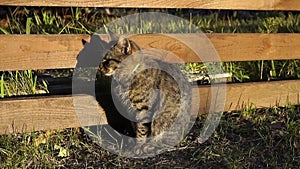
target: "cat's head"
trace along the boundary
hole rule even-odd
[[[136,43],[123,36],[121,36],[115,41],[110,42],[113,44],[111,48],[105,55],[99,66],[99,68],[106,76],[110,76],[114,74],[116,69],[118,68],[121,62],[133,53],[141,49],[136,45]]]

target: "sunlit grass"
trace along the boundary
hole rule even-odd
[[[69,152],[71,148],[78,147],[80,143],[78,137],[79,129],[71,129],[66,132],[58,130],[57,131],[35,132],[20,134],[0,135],[0,161],[1,159],[0,167],[3,168],[53,168],[58,166],[57,160],[58,161],[63,158],[66,158],[70,156]],[[68,134],[68,137],[65,137],[65,134]]]
[[[137,10],[133,9],[111,9],[118,16],[108,15],[103,8],[56,8],[56,9],[45,7],[39,8],[16,7],[18,8],[10,8],[7,12],[7,16],[3,18],[7,24],[0,25],[1,33],[24,34],[29,31],[26,23],[30,25],[30,32],[33,34],[68,34],[73,33],[77,34],[82,33],[88,33],[90,34],[97,31],[101,27],[111,21],[131,13],[149,11],[146,9]],[[224,33],[300,33],[300,12],[264,12],[266,11],[257,12],[253,11],[246,14],[246,15],[239,11],[227,12],[209,11],[202,15],[201,11],[195,14],[182,10],[173,11],[175,10],[161,10],[161,12],[166,12],[183,18],[200,28],[203,32]],[[152,28],[151,23],[141,23],[141,27],[139,28],[129,28],[136,33],[138,31],[133,29],[139,29],[140,33],[154,32],[161,33],[165,33],[160,30],[148,30]],[[180,23],[174,23],[167,26],[174,31],[181,30],[180,27],[185,26]],[[161,18],[153,18],[157,20]],[[126,30],[128,33],[130,30]]]
[[[26,71],[18,71],[2,73],[0,81],[0,96],[1,98],[10,96],[23,95],[40,94],[49,92],[48,91],[47,81],[41,80],[41,82],[38,82],[37,76],[33,71],[29,70],[24,70]]]

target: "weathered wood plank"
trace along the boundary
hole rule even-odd
[[[172,52],[186,62],[196,62],[203,61],[201,62],[220,61],[243,61],[266,60],[300,59],[300,34],[206,34],[207,39],[199,40],[199,38],[203,38],[205,36],[197,36],[193,34],[173,34],[165,36],[165,35],[156,34],[148,35],[144,34],[131,37],[131,38],[144,49],[151,48],[161,49]],[[211,55],[206,52],[213,52],[209,49],[212,45],[214,47],[219,56],[218,60],[214,57],[208,57]],[[163,59],[169,62],[176,62],[173,56],[163,56]],[[200,56],[201,60],[199,60],[199,56],[189,49],[191,48],[198,49],[200,48]],[[208,43],[210,40],[211,44]]]
[[[120,7],[143,8],[187,8],[210,9],[229,9],[252,10],[300,10],[300,5],[298,0],[274,0],[270,1],[264,0],[239,1],[233,0],[200,0],[202,1],[188,0],[183,1],[177,0],[151,0],[145,1],[125,0],[127,1],[117,0],[102,1],[92,0],[87,1],[85,0],[71,0],[73,1],[65,0],[46,0],[13,0],[15,1],[7,0],[0,0],[1,5],[29,6],[65,6],[88,7]]]
[[[6,133],[39,130],[56,129],[81,126],[79,123],[73,104],[74,98],[71,96],[49,96],[45,97],[38,97],[14,99],[4,99],[0,100],[0,134]],[[215,90],[225,87],[226,95],[225,106],[223,110],[220,103],[213,104],[215,106],[215,111],[226,111],[239,110],[246,106],[252,105],[258,107],[283,106],[287,104],[300,104],[300,80],[292,80],[288,81],[260,82],[242,84],[238,84],[216,85],[212,87]],[[97,114],[88,113],[95,107],[94,97],[84,95],[76,97],[83,104],[78,104],[77,109],[84,110],[88,114],[81,114],[80,117],[86,125],[101,124],[106,124],[106,120],[99,122],[99,118]],[[214,97],[212,97],[211,86],[203,86],[201,87],[194,87],[194,93],[199,91],[200,97],[200,104],[199,113],[208,113],[211,103],[215,103],[223,93],[216,92]],[[99,110],[99,115],[105,115],[104,111],[99,107],[96,106]],[[194,99],[193,108],[195,111],[197,103],[196,103]],[[105,116],[101,116],[105,120]]]
[[[285,81],[281,81],[261,82],[256,82],[237,84],[226,84],[226,98],[224,110],[227,111],[239,110],[248,106],[253,106],[257,108],[263,108],[275,106],[284,106],[288,104],[300,104],[300,80],[289,80]],[[211,96],[210,89],[203,87],[199,87],[201,99],[200,102],[207,104],[211,102]],[[208,112],[210,106],[205,106],[201,105],[200,112]],[[212,87],[215,92],[218,88],[225,87],[221,85],[216,85]],[[215,111],[223,111],[222,107],[217,106]],[[219,92],[220,98],[223,95]],[[219,97],[218,95],[215,97]],[[218,100],[217,98],[214,100]]]
[[[300,34],[207,34],[208,39],[199,42],[199,37],[192,34],[144,34],[131,36],[129,37],[137,42],[143,49],[153,48],[162,49],[170,52],[187,62],[212,61],[219,61],[218,59],[210,57],[203,57],[199,61],[199,57],[191,50],[186,46],[189,45],[204,49],[210,45],[206,42],[210,41],[218,53],[221,61],[244,61],[263,60],[300,59]],[[0,35],[0,70],[14,70],[37,69],[47,69],[70,68],[74,68],[76,63],[76,58],[78,54],[83,48],[81,39],[89,39],[89,35]],[[172,62],[177,62],[174,56],[162,52],[162,58],[167,61]],[[104,40],[108,40],[107,35],[99,35]],[[185,44],[175,39],[181,39],[189,43]],[[205,55],[209,50],[199,51]]]
[[[81,114],[76,114],[75,109],[73,105],[74,98],[70,95],[63,96],[44,96],[28,97],[5,99],[0,99],[0,107],[1,111],[0,116],[0,134],[9,133],[15,132],[14,133],[27,131],[40,130],[58,129],[76,127],[81,126],[81,124],[86,126],[98,124],[107,124],[106,119],[104,111],[101,107],[96,104],[93,97],[86,95],[82,95],[76,96],[77,100],[79,99],[85,104],[75,104],[77,105],[82,105],[76,108],[81,109],[85,109],[87,113],[82,116],[81,121],[78,120],[78,116],[76,116]],[[99,114],[91,113],[95,107],[99,109]],[[101,118],[99,118],[101,114]]]
[[[88,36],[80,35],[41,35],[32,35],[28,36],[22,35],[0,35],[0,70],[20,70],[33,69],[62,68],[71,68],[75,66],[76,62],[76,57],[81,49],[83,48],[81,41],[82,38],[88,38]]]

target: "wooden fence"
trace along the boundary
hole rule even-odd
[[[76,57],[83,47],[81,43],[81,39],[89,39],[89,35],[0,35],[0,71],[35,69],[43,69],[74,68],[76,64]],[[10,98],[0,99],[0,134],[6,133],[65,128],[80,126],[73,104],[74,97],[70,95],[54,95],[50,96],[37,96]],[[216,49],[222,61],[240,61],[300,59],[300,34],[207,34],[207,36]],[[181,1],[177,0],[171,1],[154,0],[146,1],[123,1],[117,0],[101,1],[91,0],[87,2],[83,0],[66,1],[64,0],[57,1],[53,0],[44,1],[40,0],[18,0],[12,1],[4,0],[0,0],[0,5],[33,6],[79,6],[112,7],[177,8],[222,9],[263,10],[300,10],[300,3],[296,0],[280,0],[266,1],[258,0],[246,1],[226,0],[222,1],[212,0],[207,0],[195,1],[191,0]],[[287,81],[257,82],[242,84],[226,84],[226,94],[225,111],[237,110],[242,108],[247,105],[252,104],[259,107],[282,106],[288,104],[300,104],[300,80],[289,80]],[[162,35],[156,34],[131,36],[142,48],[153,47],[164,49],[172,52],[187,62],[192,62],[199,61],[198,57],[191,52],[182,44],[178,44]],[[193,89],[199,91],[202,103],[207,103],[212,99],[210,86],[200,86]],[[83,108],[88,108],[93,106],[93,97],[86,95],[77,95],[82,99],[87,101]],[[96,124],[95,117],[86,115],[86,125],[91,125]],[[204,113],[208,111],[209,105],[201,103],[199,113]],[[174,36],[183,36],[180,38],[187,38],[193,41],[193,35],[187,34]],[[105,116],[104,110],[98,105],[100,115]],[[102,39],[107,40],[107,35],[101,35]],[[165,58],[169,62],[175,62],[171,58]],[[210,61],[215,61],[208,58],[203,62]],[[211,87],[223,87],[215,85]],[[106,121],[100,123],[106,124]]]

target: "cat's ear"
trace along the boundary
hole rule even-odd
[[[128,55],[132,54],[132,47],[130,41],[130,40],[123,36],[119,36],[121,37],[119,39],[117,45],[121,50],[122,53],[126,55]]]

